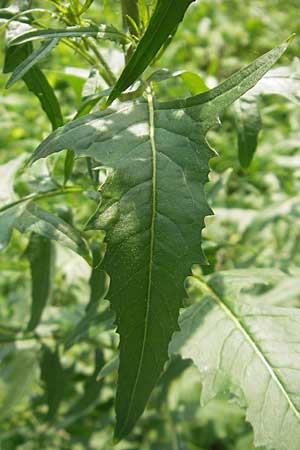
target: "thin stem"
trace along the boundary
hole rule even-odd
[[[71,187],[67,187],[59,189],[54,189],[47,191],[33,194],[29,194],[29,195],[22,198],[6,205],[1,208],[0,209],[0,213],[1,213],[17,205],[27,201],[33,201],[42,199],[61,195],[65,195],[73,193],[82,192],[84,188],[77,186],[73,186]]]
[[[99,71],[100,74],[109,86],[110,86],[114,85],[116,81],[116,77],[112,71],[96,45],[92,38],[83,38],[84,41],[87,45],[93,52],[96,58]]]

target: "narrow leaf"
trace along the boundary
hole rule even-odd
[[[74,227],[60,218],[40,208],[34,203],[28,202],[24,202],[0,211],[0,250],[4,249],[8,244],[13,228],[17,229],[20,233],[29,232],[34,232],[69,248],[81,256],[91,264],[91,258],[89,249],[85,241]]]
[[[46,39],[79,38],[86,37],[92,37],[100,39],[106,39],[119,42],[120,43],[125,43],[131,40],[126,35],[119,31],[115,27],[106,25],[94,26],[92,25],[88,27],[82,27],[76,26],[72,27],[68,27],[61,29],[43,29],[31,30],[17,36],[13,38],[9,41],[9,45],[12,46],[18,45],[30,42],[37,40]]]
[[[75,162],[75,156],[73,151],[72,150],[68,150],[66,154],[64,166],[64,186],[67,184],[72,175],[73,170]]]
[[[39,100],[41,105],[52,125],[54,130],[63,124],[63,119],[59,103],[57,99],[54,91],[42,71],[37,66],[33,66],[28,72],[24,74],[23,79],[29,91],[31,91]],[[6,73],[12,72],[32,54],[32,46],[30,43],[17,47],[10,47],[6,48],[3,72]],[[11,36],[18,36],[24,28],[24,24],[18,24],[18,22],[16,27],[12,27],[12,23],[8,28],[8,38]]]
[[[201,112],[201,117],[204,122],[210,117],[215,119],[222,111],[256,85],[256,84],[268,71],[272,67],[285,51],[289,44],[288,40],[255,60],[245,68],[237,72],[216,87],[206,92],[182,100],[178,100],[169,103],[165,103],[165,107],[190,108],[202,105]],[[206,126],[212,126],[209,119]]]
[[[134,53],[123,71],[108,100],[108,104],[112,103],[121,93],[134,83],[149,65],[174,29],[182,21],[186,11],[190,5],[194,0],[159,0],[157,4],[146,31]]]
[[[39,323],[44,309],[49,301],[51,295],[53,275],[54,255],[54,249],[53,244],[49,239],[34,233],[32,233],[26,252],[26,255],[30,262],[31,275],[32,291],[31,316],[27,327],[27,331],[33,331]]]
[[[65,389],[66,380],[65,373],[60,361],[59,355],[57,350],[53,352],[47,347],[44,347],[42,359],[41,364],[41,378],[44,383],[48,407],[47,419],[51,421],[55,418],[64,395]]]
[[[121,438],[128,434],[143,411],[155,384],[160,376],[167,358],[168,344],[174,331],[178,329],[177,319],[184,295],[184,279],[189,274],[192,264],[206,264],[200,245],[200,230],[204,229],[204,218],[211,213],[206,201],[204,188],[208,175],[208,161],[214,155],[205,138],[206,131],[215,123],[222,108],[230,104],[252,87],[265,74],[286,48],[285,44],[260,58],[215,89],[183,101],[159,103],[154,100],[151,91],[147,91],[147,101],[119,104],[114,108],[80,118],[52,133],[34,152],[33,161],[70,147],[78,157],[91,157],[112,170],[102,189],[102,202],[99,208],[99,215],[91,220],[88,228],[105,230],[107,248],[102,267],[109,275],[111,280],[108,297],[117,316],[118,332],[120,336],[120,364],[116,408],[117,414],[116,437]]]
[[[58,39],[52,39],[51,41],[47,41],[34,51],[20,64],[16,68],[13,73],[11,77],[6,84],[6,88],[10,88],[13,84],[23,77],[30,69],[42,59],[46,57],[57,44],[58,43]]]
[[[239,100],[236,108],[237,112],[236,121],[237,121],[238,141],[238,150],[239,160],[242,167],[246,169],[250,165],[257,147],[258,137],[260,131],[262,127],[262,122],[258,102],[255,97],[247,97]]]
[[[72,331],[66,339],[64,345],[65,350],[69,350],[73,345],[77,344],[87,338],[89,331],[92,326],[97,326],[98,333],[114,329],[115,315],[112,310],[107,310],[101,313],[98,313],[99,305],[98,303],[94,303],[89,307],[81,320],[77,323]]]
[[[198,289],[198,302],[183,312],[180,322],[181,332],[175,335],[170,349],[171,353],[179,351],[183,357],[192,359],[199,369],[203,385],[201,403],[206,403],[217,395],[226,392],[241,405],[247,408],[247,419],[253,426],[256,446],[262,446],[274,450],[298,450],[300,439],[300,404],[299,399],[300,341],[299,337],[300,315],[299,309],[283,308],[267,306],[256,295],[253,299],[243,293],[243,289],[248,289],[261,281],[264,275],[264,284],[268,282],[268,271],[259,269],[256,281],[254,274],[249,278],[246,271],[241,271],[236,275],[234,271],[220,272],[202,280],[192,279],[194,294]]]
[[[23,79],[29,91],[31,91],[39,100],[41,105],[52,125],[54,130],[63,124],[63,120],[62,115],[58,101],[54,92],[43,72],[37,67],[33,67],[24,75]],[[28,57],[32,50],[26,46],[11,48],[6,49],[4,72],[5,73],[13,71],[17,65],[18,65]]]

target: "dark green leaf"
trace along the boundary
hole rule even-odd
[[[22,77],[27,87],[39,100],[41,105],[52,125],[54,130],[63,124],[63,119],[59,103],[57,99],[54,91],[42,71],[36,66],[34,66]],[[32,54],[32,46],[30,43],[17,47],[8,47],[6,50],[3,72],[6,73],[12,72]],[[18,37],[19,33],[22,32],[22,25],[14,28],[10,35]]]
[[[72,150],[68,150],[66,154],[64,168],[64,185],[66,185],[70,178],[72,174],[75,162],[75,155],[73,151]]]
[[[15,82],[24,77],[24,75],[30,71],[30,69],[42,59],[46,57],[57,44],[59,40],[53,39],[44,43],[37,49],[30,54],[22,63],[17,66],[12,75],[6,84],[6,88],[10,88]]]
[[[48,347],[43,347],[43,354],[41,362],[41,378],[44,383],[45,387],[45,391],[48,407],[48,411],[47,418],[50,422],[55,418],[64,395],[66,387],[66,378],[65,373],[60,361],[59,354],[57,350],[52,352]]]
[[[184,280],[194,263],[205,264],[205,259],[200,247],[200,231],[204,226],[205,216],[211,213],[206,201],[204,188],[208,174],[208,161],[214,154],[208,145],[205,136],[208,129],[216,123],[220,112],[235,101],[255,84],[269,69],[287,48],[286,43],[264,55],[211,91],[183,100],[161,103],[155,101],[150,91],[147,92],[147,102],[143,101],[117,105],[114,109],[110,109],[78,119],[53,133],[38,147],[33,156],[33,161],[70,147],[78,157],[88,156],[113,169],[102,189],[102,200],[98,216],[91,221],[90,228],[105,230],[107,247],[102,268],[109,274],[111,281],[108,297],[117,315],[117,323],[120,336],[120,366],[116,406],[117,414],[116,436],[120,438],[128,434],[143,411],[153,388],[161,373],[167,358],[168,345],[174,331],[178,328],[177,319],[184,295]]]
[[[150,21],[146,31],[133,55],[129,61],[112,91],[108,100],[108,105],[121,94],[125,90],[134,83],[149,65],[174,29],[182,20],[187,9],[194,0],[159,0]]]
[[[238,148],[239,161],[242,167],[246,169],[250,165],[257,147],[258,136],[262,126],[262,122],[258,102],[255,97],[248,97],[238,101],[237,110]]]
[[[16,406],[18,406],[23,399],[30,395],[37,378],[37,370],[38,366],[37,363],[36,352],[31,350],[18,350],[20,351],[15,351],[10,355],[8,355],[9,360],[5,361],[0,370],[0,395],[1,399],[0,412],[0,418],[2,420],[13,413]]]
[[[26,253],[26,255],[30,262],[32,290],[31,314],[27,329],[29,331],[33,331],[39,323],[44,309],[49,301],[51,296],[53,276],[54,258],[54,248],[53,244],[49,239],[35,233],[32,233]]]
[[[93,255],[93,266],[91,276],[89,281],[90,287],[90,299],[88,304],[87,309],[93,304],[99,302],[101,298],[104,298],[107,294],[109,286],[109,280],[107,274],[100,268],[100,264],[103,259],[105,251],[104,244],[101,245],[94,242],[91,246],[92,251]]]

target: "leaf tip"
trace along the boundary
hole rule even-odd
[[[293,41],[296,36],[296,33],[292,33],[286,40],[286,43],[289,44]]]

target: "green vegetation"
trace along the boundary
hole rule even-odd
[[[297,2],[260,0],[254,2],[190,0],[123,0],[119,2],[85,0],[4,0],[0,3],[1,63],[0,88],[0,413],[0,448],[6,450],[105,450],[115,448],[119,450],[299,450],[300,434],[299,372],[300,368],[300,229],[298,225],[300,176],[299,137],[300,109],[300,40],[288,38],[300,28]]]

